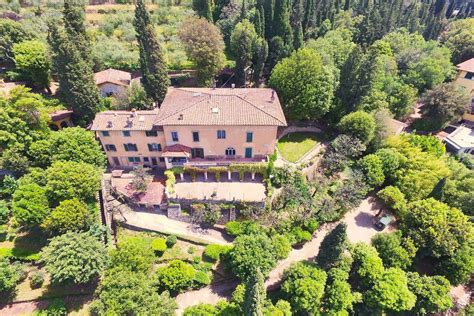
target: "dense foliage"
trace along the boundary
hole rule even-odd
[[[95,237],[87,233],[68,232],[52,239],[48,246],[44,247],[41,253],[41,261],[45,266],[46,271],[50,274],[53,283],[64,283],[71,282],[77,284],[82,284],[87,283],[98,277],[104,269],[107,263],[107,254],[104,244]]]

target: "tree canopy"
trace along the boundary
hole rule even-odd
[[[308,119],[316,119],[320,118],[329,111],[332,105],[334,86],[334,77],[331,69],[324,65],[322,60],[319,54],[313,50],[308,48],[304,48],[297,51],[277,64],[273,70],[268,84],[277,91],[282,103],[285,112],[288,118],[297,120]]]

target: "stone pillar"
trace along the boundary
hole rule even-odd
[[[231,178],[231,171],[228,171],[228,179],[230,182]]]
[[[180,178],[182,182],[184,179],[184,173],[180,173]]]
[[[252,174],[252,179],[254,182],[255,178],[255,172],[252,172],[251,176]]]
[[[206,171],[204,171],[204,176],[206,182],[208,179],[208,172]]]
[[[235,207],[233,207],[229,209],[229,221],[235,221],[236,217],[236,211]]]

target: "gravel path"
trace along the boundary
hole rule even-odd
[[[359,206],[351,212],[346,214],[342,220],[347,224],[348,228],[347,232],[350,241],[354,243],[361,241],[366,242],[370,242],[370,238],[379,232],[374,229],[372,224],[373,216],[380,206],[370,197],[362,201]],[[270,290],[278,287],[282,279],[283,272],[293,263],[305,260],[313,260],[316,256],[319,250],[320,245],[325,235],[335,227],[336,223],[322,225],[313,239],[305,244],[302,248],[292,250],[287,258],[278,262],[277,266],[270,272],[265,284],[266,288]],[[199,290],[191,291],[178,295],[176,299],[179,308],[176,314],[181,315],[186,307],[202,303],[215,304],[218,300],[228,298],[238,283],[234,280],[230,282],[226,282],[206,287]],[[387,232],[394,228],[386,230]]]

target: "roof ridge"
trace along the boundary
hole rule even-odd
[[[250,102],[244,98],[239,95],[236,96],[238,97],[244,101],[251,105],[255,108],[266,114],[270,116],[279,122],[283,124],[286,124],[286,122],[284,122],[279,119],[272,114],[267,112],[260,108],[256,105]]]

